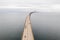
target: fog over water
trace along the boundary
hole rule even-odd
[[[30,10],[26,9],[0,9],[0,40],[21,40],[23,29],[26,16],[29,14]],[[32,28],[34,35],[35,40],[55,40],[60,39],[60,13],[58,12],[42,12],[38,11],[41,13],[38,13],[32,14],[31,18]]]

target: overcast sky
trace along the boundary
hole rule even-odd
[[[44,11],[53,12],[51,11],[56,12],[60,12],[60,0],[0,0],[0,8],[30,8],[36,10],[34,9],[39,9],[40,11]]]

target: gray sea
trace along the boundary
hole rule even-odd
[[[0,9],[0,40],[21,40],[23,30],[26,16],[32,11],[29,9]],[[60,40],[60,13],[59,12],[55,13],[57,12],[42,12],[38,11],[41,13],[36,13],[32,14],[31,19],[32,28],[35,40]]]

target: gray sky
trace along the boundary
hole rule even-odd
[[[60,0],[0,0],[0,8],[26,8],[35,9],[33,10],[39,9],[39,11],[43,11],[47,12],[45,11],[50,12],[60,12]]]

